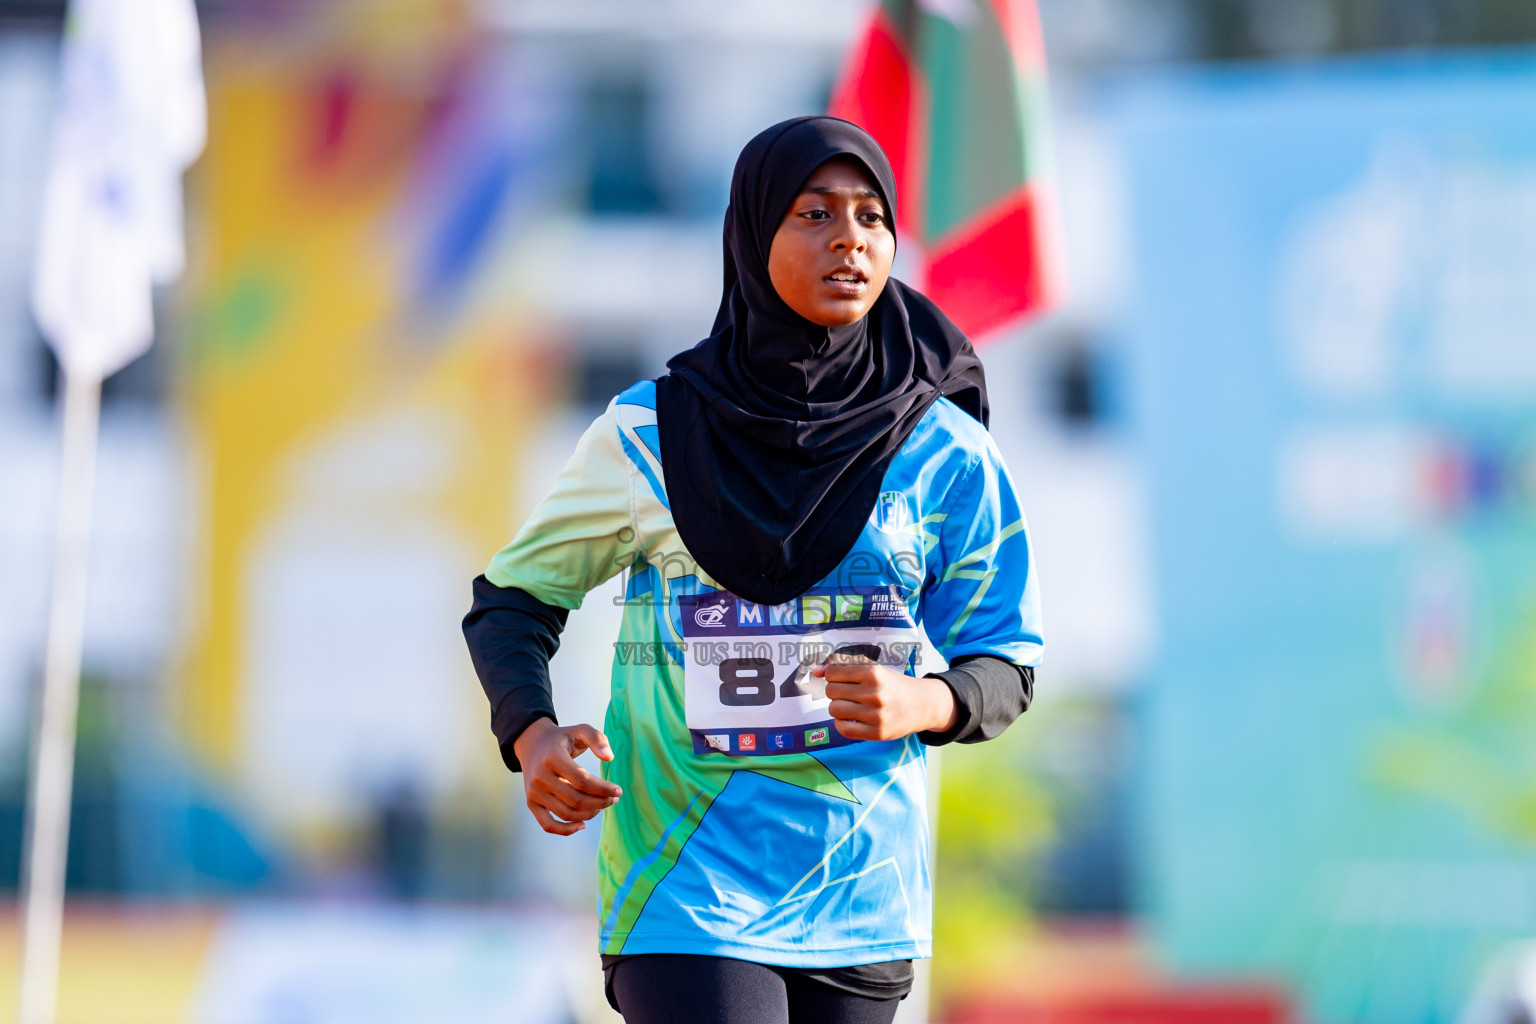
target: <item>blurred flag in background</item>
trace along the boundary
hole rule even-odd
[[[61,101],[44,201],[34,283],[34,307],[38,322],[67,370],[101,378],[113,373],[148,348],[153,338],[151,286],[176,279],[183,267],[181,175],[204,148],[206,118],[197,15],[192,0],[137,0],[132,4],[100,0],[72,0],[61,69]]]
[[[830,112],[866,127],[888,153],[896,174],[903,245],[923,247],[921,286],[967,334],[980,335],[1017,317],[1053,306],[1062,292],[1060,266],[1052,242],[1045,176],[1048,157],[1044,49],[1034,0],[882,0],[853,49],[832,97]]]

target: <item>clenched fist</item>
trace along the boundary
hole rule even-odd
[[[849,738],[865,740],[890,740],[925,731],[944,731],[954,727],[958,714],[953,694],[947,684],[937,678],[909,676],[867,661],[838,663],[833,662],[814,668],[811,673],[826,680],[825,694],[830,700],[830,713],[839,732]]]

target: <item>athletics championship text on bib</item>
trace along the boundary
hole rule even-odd
[[[913,664],[919,646],[918,633],[904,598],[896,588],[851,588],[837,590],[814,590],[780,605],[760,605],[726,592],[681,596],[686,722],[691,732],[695,754],[714,752],[736,756],[758,756],[809,752],[854,742],[834,729],[824,682],[810,670],[831,660],[872,661],[905,671]]]

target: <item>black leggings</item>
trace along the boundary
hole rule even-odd
[[[740,960],[705,955],[651,954],[626,957],[611,968],[610,989],[627,1024],[891,1024],[900,999],[876,999],[845,992],[791,971]]]

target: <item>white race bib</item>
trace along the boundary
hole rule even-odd
[[[854,742],[834,729],[823,680],[810,673],[831,658],[873,661],[905,671],[913,663],[920,644],[918,630],[898,589],[890,587],[814,590],[779,606],[759,605],[723,591],[680,598],[684,652],[685,710],[695,752],[750,756],[809,752]]]

